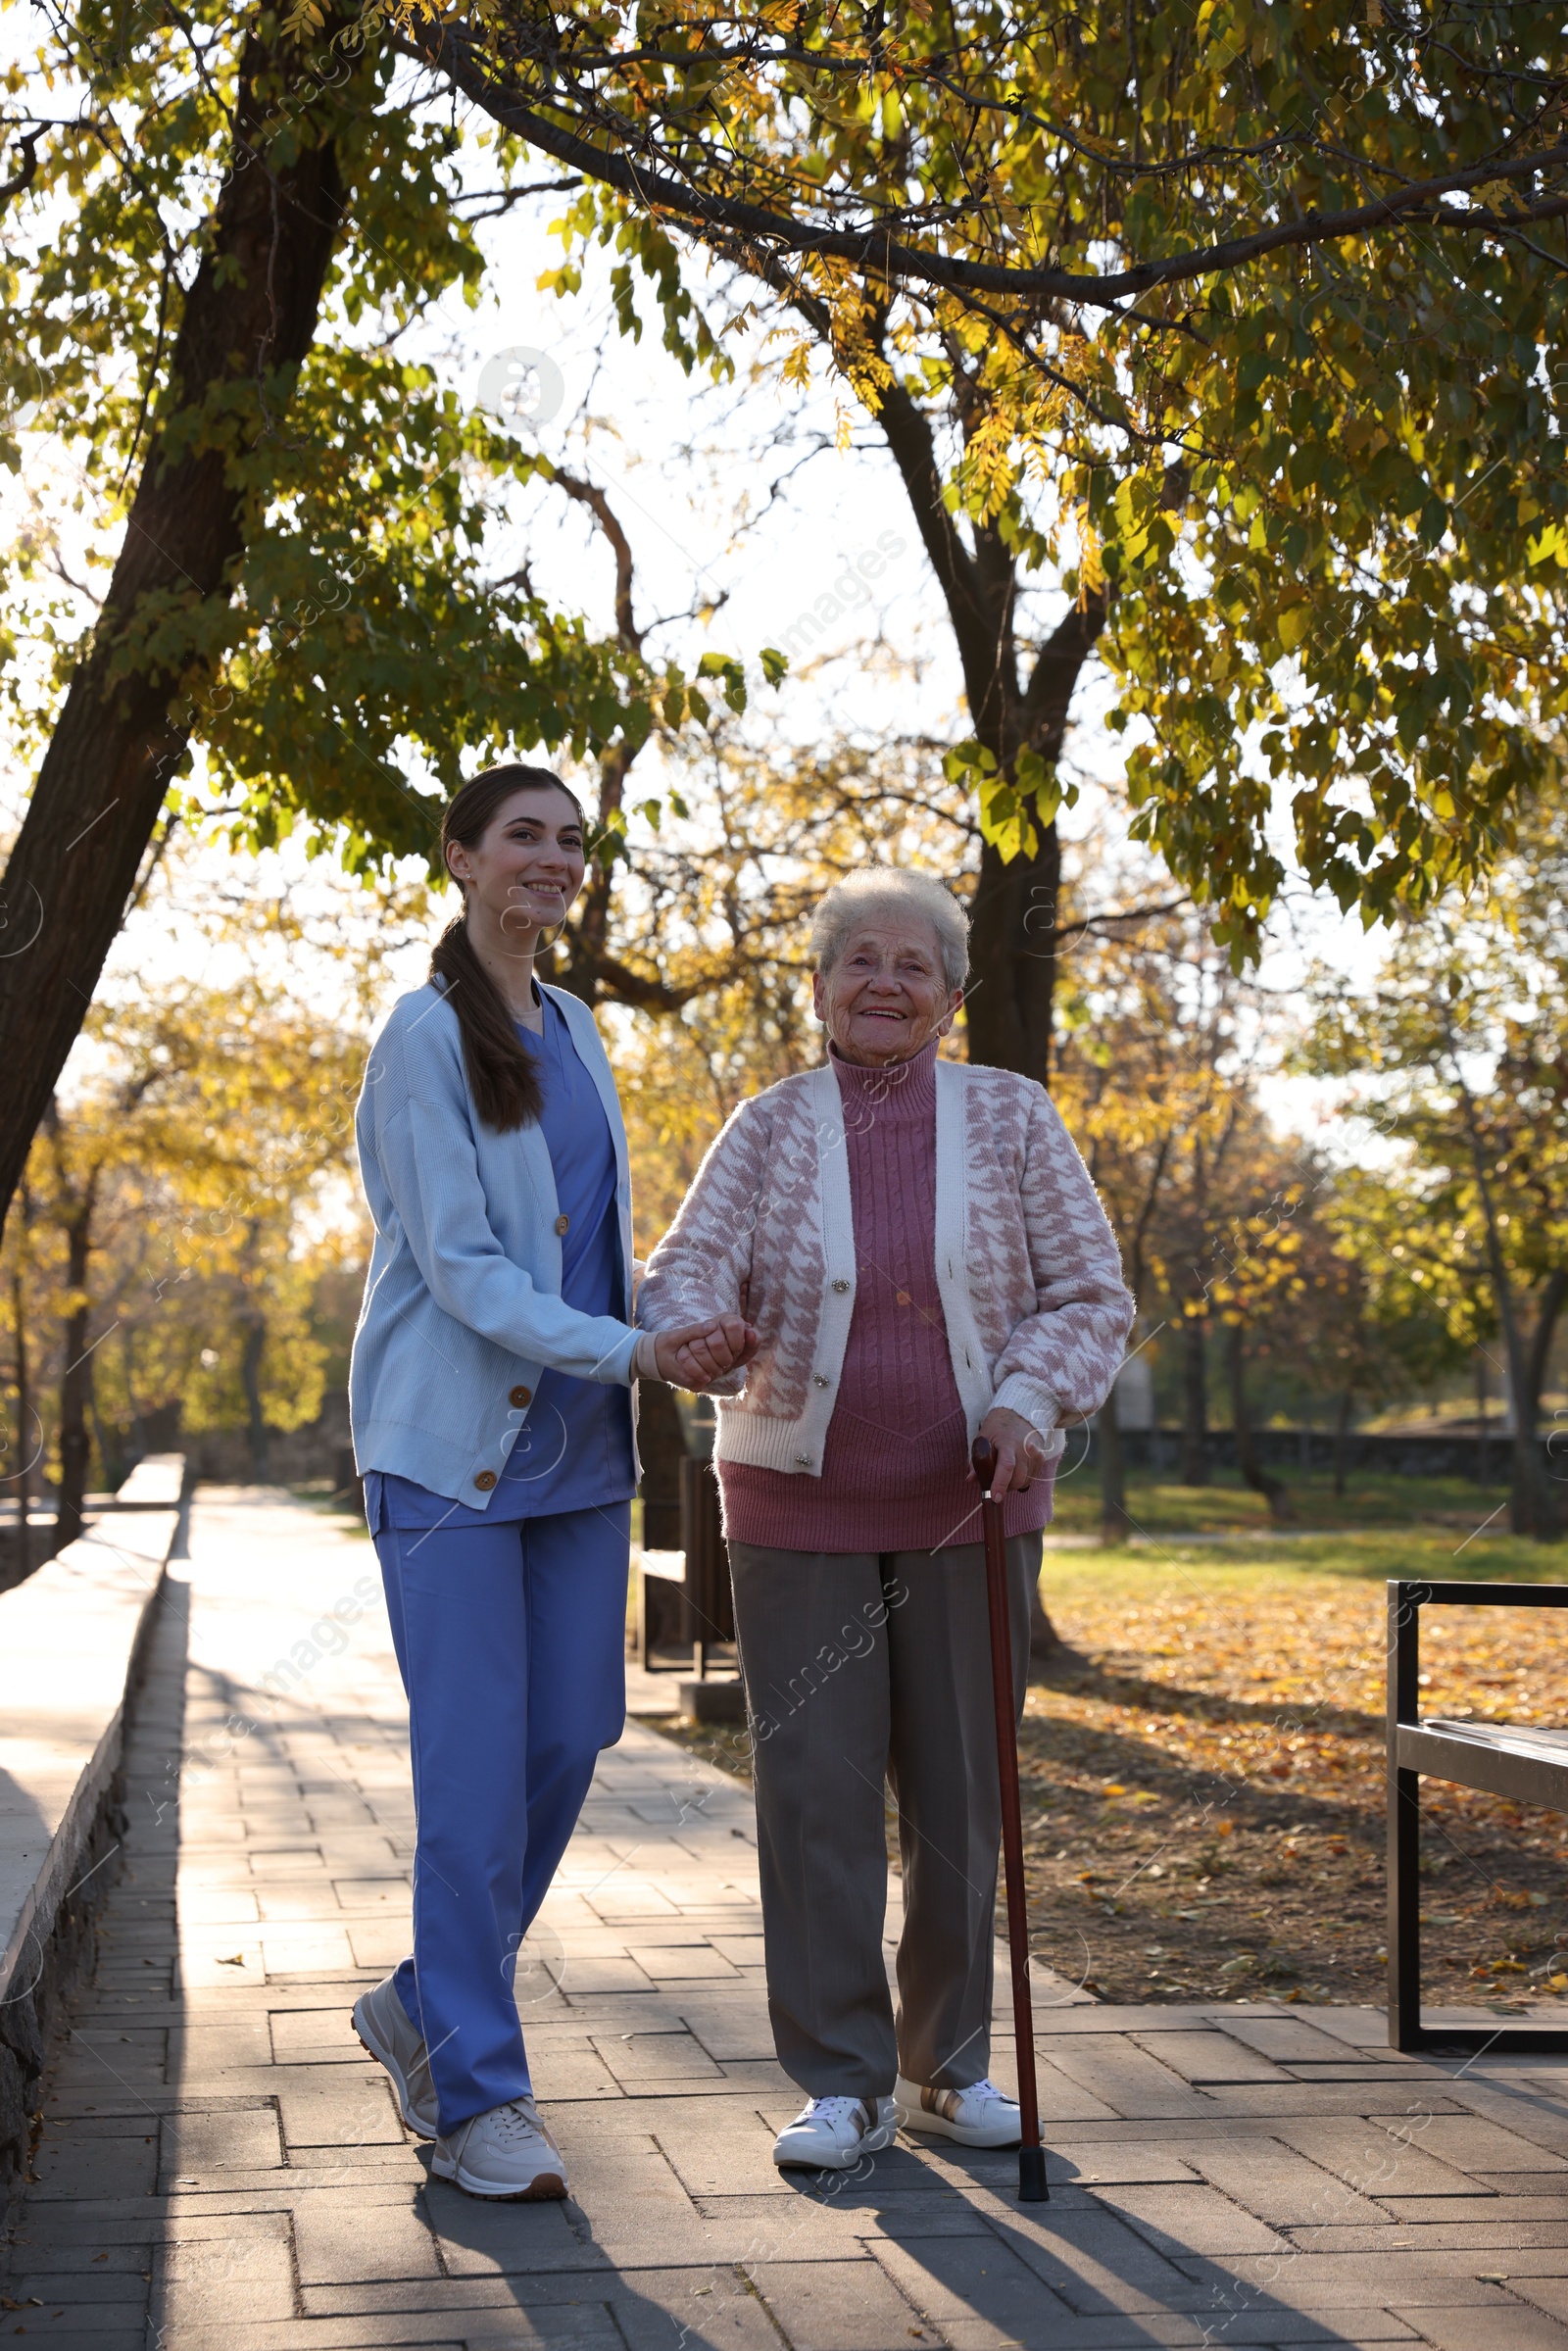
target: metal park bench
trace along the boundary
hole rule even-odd
[[[1419,1717],[1419,1610],[1427,1606],[1568,1607],[1568,1585],[1441,1582],[1395,1579],[1388,1582],[1387,1731],[1389,1924],[1388,1943],[1390,2042],[1399,2051],[1444,2050],[1458,2053],[1568,2050],[1568,2030],[1503,2026],[1429,2027],[1422,2023],[1419,1935],[1419,1876],[1420,1780],[1423,1775],[1500,1795],[1518,1802],[1568,1813],[1568,1730]]]

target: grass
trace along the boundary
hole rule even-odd
[[[1377,1472],[1353,1472],[1348,1479],[1344,1497],[1336,1496],[1331,1476],[1320,1472],[1308,1478],[1279,1469],[1287,1488],[1294,1516],[1282,1531],[1272,1520],[1264,1497],[1244,1487],[1234,1471],[1216,1471],[1209,1486],[1197,1490],[1146,1474],[1129,1477],[1127,1508],[1141,1536],[1288,1532],[1292,1535],[1351,1529],[1427,1527],[1452,1530],[1457,1540],[1491,1518],[1505,1523],[1506,1485],[1481,1486],[1459,1477],[1414,1480]],[[1098,1537],[1101,1511],[1098,1473],[1091,1465],[1057,1479],[1054,1531],[1058,1535]]]
[[[1561,1554],[1506,1538],[1477,1541],[1455,1561],[1451,1537],[1421,1527],[1317,1539],[1246,1556],[1178,1540],[1152,1551],[1049,1555],[1041,1591],[1064,1644],[1032,1688],[1020,1741],[1035,1947],[1062,1972],[1114,1999],[1208,1999],[1268,1989],[1293,1999],[1382,1999],[1384,1986],[1384,1575],[1398,1573],[1537,1581],[1568,1568]],[[1428,1785],[1422,1870],[1432,1888],[1423,1955],[1430,1998],[1502,2001],[1524,1989],[1568,1987],[1568,1833],[1557,1818],[1457,1788]],[[1568,1721],[1568,1624],[1537,1610],[1491,1609],[1431,1614],[1423,1623],[1424,1712],[1549,1723]]]
[[[1041,1592],[1063,1644],[1033,1678],[1019,1742],[1032,1940],[1041,1958],[1108,2000],[1170,2002],[1272,1995],[1296,2002],[1384,1999],[1384,1578],[1568,1582],[1568,1547],[1541,1547],[1498,1531],[1468,1534],[1502,1499],[1460,1481],[1357,1480],[1345,1505],[1352,1527],[1314,1526],[1288,1543],[1273,1536],[1246,1490],[1218,1484],[1199,1494],[1147,1482],[1134,1487],[1133,1507],[1151,1540],[1127,1548],[1048,1549]],[[1480,1793],[1427,1783],[1423,1959],[1428,1999],[1510,2009],[1522,1994],[1568,1992],[1568,1822]],[[1541,1610],[1432,1611],[1423,1622],[1424,1712],[1568,1725],[1568,1618]],[[745,1776],[742,1737],[668,1726],[688,1747]]]

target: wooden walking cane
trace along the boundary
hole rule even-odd
[[[1010,1635],[1002,1506],[990,1492],[998,1458],[992,1443],[984,1437],[976,1437],[970,1458],[981,1489],[1003,1842],[1021,2131],[1019,2157],[1019,2201],[1050,2200],[1040,2132],[1037,2074],[1029,1982],[1029,1954]]]

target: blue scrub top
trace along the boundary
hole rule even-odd
[[[591,1382],[546,1368],[487,1508],[481,1512],[435,1494],[393,1473],[368,1472],[365,1481],[368,1519],[372,1535],[390,1526],[405,1530],[491,1525],[627,1501],[636,1492],[629,1388]],[[564,1014],[544,996],[544,1036],[518,1027],[524,1047],[543,1061],[541,1129],[549,1149],[561,1212],[568,1219],[563,1242],[562,1298],[584,1314],[620,1316],[623,1297],[613,1143],[597,1085],[577,1054]]]

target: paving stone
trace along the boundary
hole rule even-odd
[[[794,2192],[771,2159],[774,2133],[755,2112],[742,2112],[733,2124],[683,2130],[678,2119],[657,2125],[653,2135],[688,2195],[786,2195]]]
[[[390,1973],[409,1952],[411,1938],[406,1922],[388,1919],[357,1920],[347,1927],[347,1937],[355,1967],[361,1971],[373,1971],[378,1977]]]
[[[917,2313],[885,2271],[867,2256],[854,2262],[760,2263],[747,2268],[793,2351],[894,2351],[923,2340],[941,2340],[926,2329]]]
[[[1568,2321],[1568,2274],[1560,2278],[1522,2278],[1510,2276],[1509,2282],[1513,2291],[1554,2318]]]
[[[618,2328],[617,2349],[622,2339],[630,2351],[779,2351],[780,2335],[766,2308],[742,2275],[727,2267],[694,2271],[629,2268],[622,2270],[608,2290],[608,2306]],[[906,2334],[899,2351],[916,2351],[913,2341]]]
[[[143,2196],[151,2193],[158,2172],[158,2128],[108,2136],[88,2135],[83,2123],[73,2124],[69,2137],[56,2136],[47,2127],[35,2152],[29,2201],[42,2202],[57,2198],[74,2203],[108,2195]]]
[[[1107,2034],[1093,2041],[1065,2039],[1054,2033],[1037,2036],[1047,2048],[1053,2065],[1119,2116],[1140,2119],[1152,2117],[1201,2117],[1213,2111],[1206,2099],[1131,2041]]]
[[[90,2305],[95,2314],[107,2306],[112,2307],[117,2323],[124,2323],[136,2307],[145,2307],[147,2279],[140,2271],[102,2269],[41,2272],[16,2271],[6,2276],[4,2309],[35,2302],[44,2305],[43,2318],[67,2304],[85,2310]],[[8,2330],[0,2321],[0,2331]]]
[[[594,2034],[591,2045],[618,2082],[641,2087],[653,2082],[721,2079],[720,2069],[689,2033],[663,2033],[646,2032],[614,2036]]]
[[[1426,2133],[1407,2121],[1401,2127],[1412,2135],[1405,2140],[1370,2120],[1358,2125],[1312,2122],[1279,2124],[1275,2135],[1323,2168],[1335,2173],[1366,2196],[1467,2194],[1470,2185],[1460,2172],[1425,2151]]]
[[[1479,2079],[1474,2072],[1460,2074],[1456,2071],[1444,2093],[1450,2104],[1489,2120],[1554,2155],[1568,2155],[1568,2103],[1561,2091],[1545,2091],[1500,2081]]]
[[[1135,2042],[1192,2085],[1227,2084],[1261,2082],[1285,2083],[1291,2077],[1267,2057],[1225,2033],[1160,2032],[1146,2029],[1133,2036]]]
[[[285,2228],[274,2234],[177,2239],[159,2250],[153,2284],[154,2325],[163,2328],[165,2339],[181,2344],[189,2331],[204,2326],[219,2327],[240,2315],[246,2322],[290,2320],[296,2308],[293,2264]]]
[[[404,2144],[404,2128],[395,2106],[389,2078],[377,2067],[373,2078],[368,2074],[360,2080],[344,2079],[330,2086],[281,2090],[278,2101],[284,2140],[292,2155],[296,2148],[317,2147],[348,2148],[374,2144]]]
[[[996,2346],[1017,2343],[1022,2351],[1048,2351],[1076,2316],[1064,2301],[1045,2286],[1032,2269],[990,2233],[980,2239],[944,2237],[879,2240],[871,2248],[877,2261],[921,2320],[930,2322],[950,2338],[956,2324],[987,2328]]]
[[[1054,2292],[1081,2316],[1139,2313],[1161,2309],[1183,2311],[1203,2300],[1201,2289],[1115,2213],[1097,2205],[1091,2208],[1024,2207],[978,2189],[971,2201],[999,2237]]]
[[[1251,2138],[1244,2142],[1206,2140],[1191,2149],[1191,2162],[1210,2183],[1271,2225],[1298,2229],[1348,2224],[1390,2225],[1390,2217],[1339,2177],[1278,2140]]]
[[[1396,2314],[1406,2319],[1439,2351],[1568,2351],[1568,2327],[1537,2311],[1521,2309],[1440,2309],[1406,2306]]]
[[[1288,2260],[1234,2256],[1225,2265],[1233,2284],[1287,2307],[1322,2313],[1368,2305],[1402,2311],[1407,2303],[1433,2307],[1483,2305],[1490,2309],[1513,2308],[1513,2299],[1502,2285],[1482,2280],[1476,2273],[1494,2266],[1471,2253],[1435,2248],[1398,2250],[1384,2244],[1373,2250],[1338,2252],[1296,2249]],[[1511,2270],[1518,2256],[1500,2260],[1495,2267]],[[1560,2262],[1560,2254],[1542,2258]]]
[[[1397,2239],[1400,2249],[1425,2253],[1438,2249],[1464,2254],[1485,2254],[1490,2248],[1501,2261],[1511,2260],[1523,2249],[1562,2246],[1566,2234],[1561,2220],[1511,2222],[1493,2205],[1487,2218],[1403,2226]],[[1391,2241],[1385,2234],[1351,2228],[1344,2229],[1329,2229],[1312,2236],[1313,2249],[1325,2252],[1367,2252]]]
[[[1100,2201],[1124,2216],[1160,2250],[1170,2254],[1196,2253],[1208,2255],[1287,2250],[1286,2241],[1254,2216],[1210,2186],[1172,2184],[1107,2186],[1097,2191]]]
[[[273,2010],[267,2021],[271,2057],[280,2065],[307,2064],[313,2066],[347,2061],[363,2064],[366,2053],[352,2023],[352,2003],[344,1999],[322,2008]]]
[[[292,2206],[297,2265],[301,2287],[439,2278],[442,2274],[435,2235],[415,2194],[368,2206],[355,2190],[313,2185],[295,2199]]]
[[[166,2121],[163,2127],[163,2170],[172,2178],[181,2180],[218,2172],[238,2171],[257,2173],[284,2163],[276,2111],[271,2105],[258,2106],[207,2113],[187,2110]]]
[[[1337,2062],[1344,2058],[1345,2044],[1334,2035],[1323,2033],[1306,2018],[1236,2009],[1223,2010],[1212,2020],[1226,2033],[1285,2068]]]
[[[1194,2181],[1199,2177],[1191,2161],[1182,2159],[1174,2144],[1167,2146],[1116,2141],[1097,2142],[1089,2149],[1047,2151],[1048,2182],[1072,2180],[1083,2185],[1166,2181]],[[1008,2165],[1015,2167],[1017,2158],[1011,2157]]]
[[[1462,2171],[1544,2173],[1568,2174],[1568,2158],[1554,2156],[1527,2137],[1486,2120],[1445,2115],[1426,2117],[1395,2117],[1375,2116],[1387,2130],[1408,2131],[1412,2144]]]

